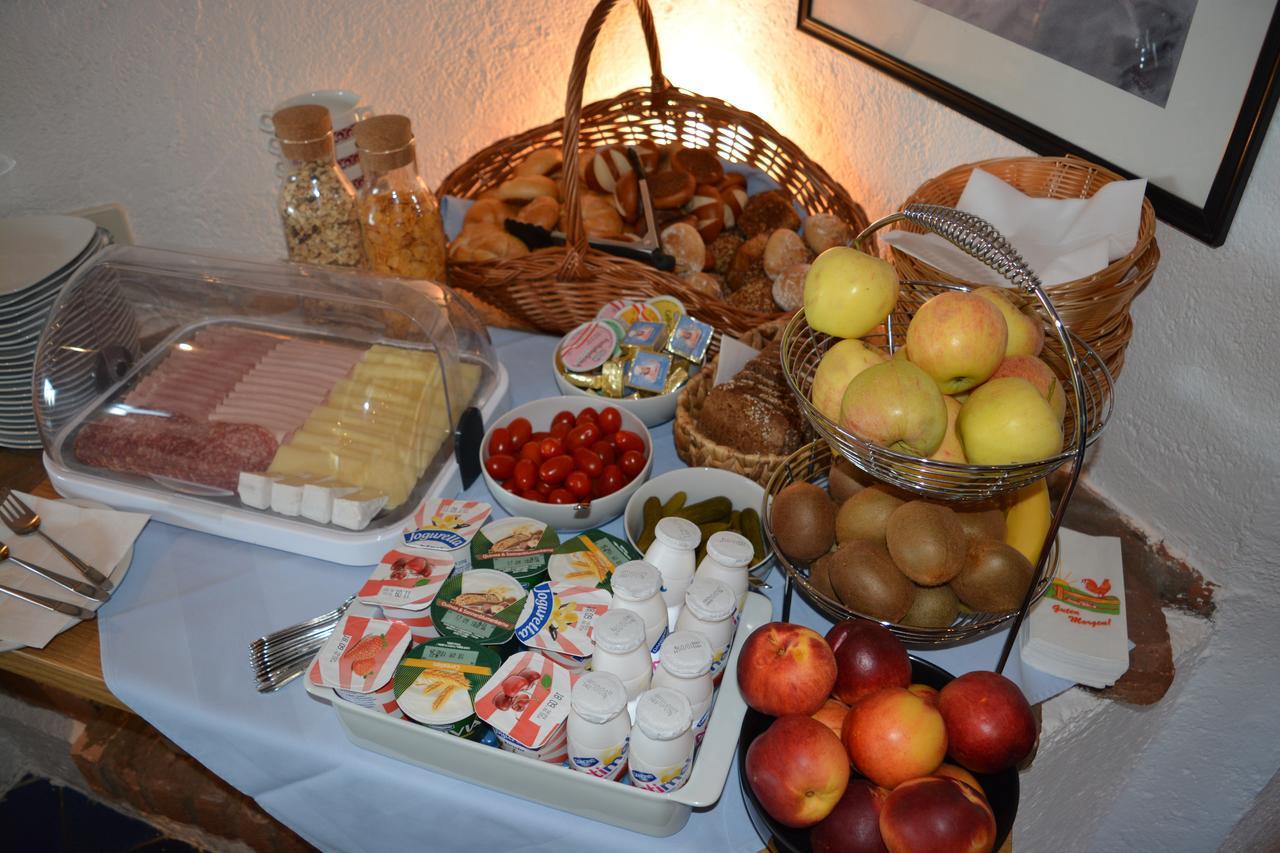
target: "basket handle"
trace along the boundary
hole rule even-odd
[[[586,235],[580,216],[580,195],[579,146],[581,118],[586,77],[591,56],[601,28],[614,7],[625,0],[599,0],[584,26],[570,72],[562,135],[562,188],[566,241],[566,256],[556,279],[560,281],[577,281],[586,277],[584,262],[588,248]],[[663,75],[658,40],[651,9],[647,0],[633,0],[645,38],[651,72],[651,87],[656,92],[668,88],[670,84]]]

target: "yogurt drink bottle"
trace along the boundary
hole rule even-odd
[[[709,641],[702,634],[691,631],[678,631],[669,635],[663,643],[659,667],[653,676],[652,687],[668,687],[684,694],[691,704],[695,742],[701,742],[711,713],[713,694],[713,680],[710,672],[712,660],[712,649]]]
[[[667,517],[659,520],[655,528],[654,541],[645,553],[644,560],[658,569],[662,577],[661,593],[669,613],[668,626],[673,627],[678,613],[684,602],[684,595],[695,573],[695,552],[701,540],[701,532],[697,525],[686,519],[675,517]]]
[[[646,645],[644,622],[632,611],[613,608],[596,619],[593,631],[595,649],[591,664],[593,672],[613,673],[624,685],[628,701],[636,700],[650,685],[652,674],[652,660]]]
[[[617,780],[627,764],[631,725],[626,709],[628,699],[626,688],[618,676],[610,672],[595,671],[583,674],[572,687],[571,710],[567,725],[569,765],[574,770],[608,780]]]
[[[708,538],[706,555],[699,565],[694,576],[694,580],[710,579],[721,580],[737,594],[737,609],[740,613],[745,604],[745,598],[749,588],[748,571],[754,552],[750,541],[740,534],[730,531],[720,531]]]
[[[614,599],[612,609],[632,611],[641,617],[645,628],[646,647],[656,661],[658,650],[668,630],[668,612],[661,594],[662,578],[657,568],[641,560],[627,562],[616,568],[611,581]]]
[[[632,729],[628,773],[633,785],[644,790],[666,793],[679,789],[687,782],[690,773],[695,742],[692,727],[692,709],[685,695],[670,688],[659,687],[648,691],[641,696],[636,708],[636,722]]]
[[[686,601],[676,626],[677,631],[693,631],[703,634],[710,643],[712,650],[711,676],[717,680],[726,661],[735,631],[736,598],[731,588],[717,579],[696,580],[686,592]]]

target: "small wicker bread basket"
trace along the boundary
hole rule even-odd
[[[709,439],[698,428],[699,415],[708,394],[713,387],[718,358],[710,361],[690,379],[678,398],[673,433],[678,455],[690,467],[712,467],[732,471],[765,486],[777,465],[787,459],[789,454],[757,454],[743,453]],[[791,315],[786,315],[751,330],[738,338],[744,343],[757,349],[763,349],[765,345],[779,336]]]
[[[1155,238],[1155,216],[1151,203],[1144,199],[1137,242],[1131,252],[1092,276],[1043,288],[1072,332],[1097,350],[1114,378],[1119,376],[1133,329],[1128,307],[1151,280],[1161,256]],[[1125,179],[1120,175],[1075,156],[999,158],[958,166],[923,183],[901,206],[918,203],[955,207],[974,168],[981,168],[1028,195],[1045,198],[1088,198],[1109,182]],[[972,285],[891,247],[891,260],[902,278]],[[899,223],[896,227],[923,233],[917,225]]]
[[[520,257],[497,261],[449,263],[449,284],[469,298],[496,308],[521,327],[562,334],[595,316],[600,306],[615,298],[644,299],[661,294],[676,295],[693,316],[731,334],[742,334],[775,315],[748,310],[687,286],[682,279],[641,263],[589,249],[579,216],[581,190],[580,155],[601,144],[649,142],[661,147],[676,142],[689,147],[711,147],[725,161],[749,164],[767,173],[809,214],[828,212],[848,222],[856,234],[869,223],[864,211],[826,171],[762,119],[719,100],[674,87],[663,75],[656,33],[648,0],[634,0],[647,44],[652,85],[623,92],[616,97],[584,105],[582,99],[589,60],[602,24],[619,0],[599,0],[586,23],[570,73],[565,117],[499,141],[477,153],[447,176],[436,193],[470,199],[503,183],[533,150],[559,146],[563,153],[561,193],[567,245],[541,249]]]

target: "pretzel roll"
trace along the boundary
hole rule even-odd
[[[716,184],[723,179],[724,175],[723,167],[713,150],[702,148],[681,147],[672,152],[670,165],[674,170],[685,172],[693,176],[697,184]]]
[[[478,199],[466,210],[463,221],[464,227],[477,223],[487,223],[501,225],[514,214],[514,210],[504,202],[494,199]]]
[[[675,271],[677,275],[702,271],[705,265],[706,251],[705,243],[695,227],[686,223],[678,222],[661,231],[661,243],[663,251],[675,258]]]
[[[739,184],[734,183],[722,187],[720,193],[724,207],[723,216],[725,229],[734,227],[748,201],[748,197],[745,187],[745,183]]]
[[[620,177],[633,171],[624,148],[616,144],[596,148],[590,160],[590,166],[586,172],[586,179],[589,187],[597,192],[612,193]]]
[[[513,176],[517,177],[538,176],[549,176],[558,171],[562,164],[564,158],[560,148],[541,148],[533,151],[513,169]]]
[[[688,173],[667,169],[650,176],[647,180],[654,209],[669,210],[681,208],[692,198],[696,185],[695,179]]]
[[[623,234],[623,220],[608,196],[586,193],[581,200],[580,213],[587,237],[617,238]]]
[[[732,172],[726,172],[723,178],[719,183],[718,187],[722,192],[727,189],[734,186],[741,186],[745,191],[747,184],[746,176],[740,173]]]
[[[618,180],[613,192],[614,205],[626,222],[631,223],[636,222],[642,212],[639,197],[639,182],[637,174],[633,171],[628,172]]]
[[[550,231],[554,230],[560,216],[560,203],[547,195],[530,201],[515,215],[515,219],[520,222],[534,225]]]
[[[555,181],[545,176],[526,176],[509,179],[498,188],[498,197],[504,201],[521,205],[540,197],[550,197],[557,200],[559,196],[559,187]]]
[[[724,226],[723,212],[724,206],[717,189],[710,184],[701,184],[696,187],[693,197],[683,208],[685,212],[693,215],[696,220],[695,224],[704,241],[709,243],[719,235]]]

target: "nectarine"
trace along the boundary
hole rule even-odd
[[[836,679],[837,670],[834,655],[824,638],[809,628],[791,623],[773,622],[758,627],[744,642],[737,665],[737,679],[742,696],[749,706],[762,713],[774,716],[789,714],[813,715],[830,695]]]
[[[910,779],[931,774],[940,766],[947,752],[947,735],[941,714],[918,696],[903,688],[886,688],[865,697],[851,708],[845,720],[842,737],[850,759],[857,770],[876,784],[891,789]]]
[[[779,822],[792,827],[807,827],[819,822],[831,812],[844,792],[850,777],[849,763],[840,742],[825,725],[808,716],[788,715],[777,719],[749,745],[745,758],[747,780],[761,807]]]

